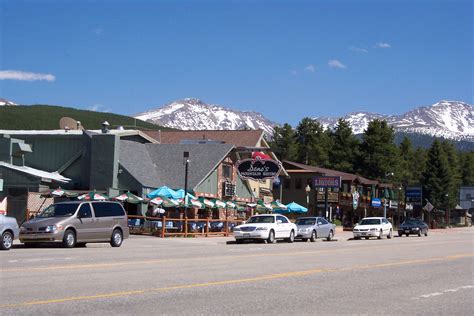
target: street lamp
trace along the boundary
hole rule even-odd
[[[308,183],[307,186],[305,188],[306,195],[307,201],[307,207],[309,211],[309,194],[311,190],[311,188]]]
[[[183,218],[186,218],[187,214],[187,199],[188,195],[187,191],[188,187],[188,174],[189,156],[189,152],[185,151],[184,153],[183,151],[183,163],[185,166],[185,175],[184,194],[184,214]]]

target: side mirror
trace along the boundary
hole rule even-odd
[[[277,224],[281,224],[282,222],[282,220],[277,220]]]

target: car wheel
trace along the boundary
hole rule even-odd
[[[3,250],[10,250],[11,246],[12,248],[13,240],[13,236],[11,232],[7,231],[5,231],[2,235],[0,246],[0,249]]]
[[[428,236],[428,228],[427,230],[426,228],[425,233],[425,234],[423,235]]]
[[[276,242],[275,238],[275,234],[273,230],[270,230],[269,235],[267,239],[267,242],[270,243],[274,243]]]
[[[422,233],[422,231],[420,230],[418,230],[418,236],[421,237]]]
[[[393,234],[392,229],[390,229],[388,236],[387,234],[387,239],[391,239]]]
[[[65,248],[72,248],[75,246],[76,242],[76,236],[74,232],[70,229],[68,229],[64,234],[63,241],[62,243]]]
[[[333,239],[334,235],[333,229],[332,231],[331,229],[326,240],[329,241],[331,241]]]
[[[310,240],[311,242],[315,242],[317,238],[317,235],[315,230],[313,230],[311,236]]]
[[[379,233],[378,239],[381,239],[383,237],[383,233],[382,228]]]
[[[123,241],[123,235],[121,230],[119,229],[114,229],[114,230],[111,237],[110,243],[112,247],[120,247]]]
[[[293,230],[291,230],[289,238],[287,240],[288,243],[292,243],[294,242],[294,238],[295,234]]]

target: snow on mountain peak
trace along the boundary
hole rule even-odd
[[[0,99],[0,106],[13,106],[17,105],[17,104],[5,99],[1,98]]]

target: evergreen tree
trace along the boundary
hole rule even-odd
[[[423,182],[425,194],[424,195],[435,207],[444,209],[454,207],[451,201],[453,197],[449,195],[450,187],[452,184],[452,175],[451,175],[447,156],[442,147],[441,143],[435,138],[428,152],[425,171],[423,174],[424,181]]]
[[[445,140],[441,143],[444,153],[446,154],[448,161],[449,172],[451,177],[450,184],[451,184],[447,193],[449,197],[450,204],[456,204],[459,193],[459,187],[461,186],[462,182],[461,165],[460,167],[459,155],[454,145],[449,140]]]
[[[298,161],[305,164],[326,167],[329,165],[329,157],[330,141],[329,134],[317,120],[306,117],[300,122],[296,129],[296,135],[298,143]]]
[[[383,181],[387,181],[387,175],[393,173],[398,179],[400,178],[399,169],[399,159],[398,148],[394,143],[394,131],[392,127],[389,127],[386,121],[376,119],[370,122],[366,130],[363,135],[363,140],[360,147],[359,168],[360,173],[369,178],[374,179],[378,179]]]
[[[274,129],[273,137],[269,144],[272,149],[274,149],[276,154],[280,160],[284,160],[295,161],[297,158],[297,151],[296,134],[291,125],[286,123],[281,127],[276,126]]]
[[[462,181],[462,185],[467,186],[474,186],[474,151],[470,151],[472,152],[462,153],[460,154],[461,176]]]
[[[330,167],[336,170],[352,173],[356,172],[355,166],[359,151],[359,147],[360,143],[353,133],[352,129],[349,122],[343,119],[339,119],[334,131],[329,131],[332,141],[332,145],[329,154]]]

